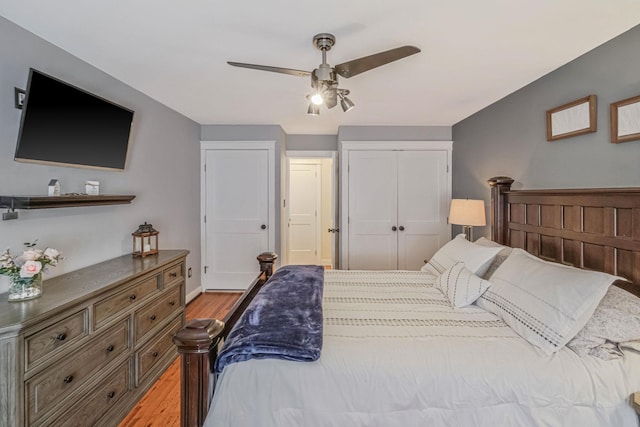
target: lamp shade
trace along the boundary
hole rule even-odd
[[[452,199],[450,208],[449,219],[450,224],[470,226],[486,226],[485,205],[483,200],[457,199]]]

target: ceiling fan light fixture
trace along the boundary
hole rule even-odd
[[[280,67],[235,62],[227,61],[231,66],[311,78],[311,85],[313,93],[306,96],[309,101],[308,114],[313,115],[319,115],[319,105],[325,105],[326,109],[331,109],[337,105],[339,99],[343,112],[350,111],[355,105],[347,96],[350,90],[338,88],[338,76],[349,78],[370,70],[420,52],[420,49],[414,46],[403,46],[363,57],[332,66],[327,61],[327,53],[335,44],[335,36],[329,33],[321,33],[313,36],[313,44],[322,53],[322,63],[312,71],[306,71]]]
[[[317,106],[322,105],[324,102],[324,100],[321,94],[319,93],[314,93],[310,98],[311,102]]]
[[[311,102],[309,105],[307,112],[308,115],[316,116],[320,114],[320,112],[319,105],[314,104],[316,103]]]
[[[347,112],[351,110],[355,105],[350,99],[343,95],[340,95],[340,104],[343,111],[343,112]]]

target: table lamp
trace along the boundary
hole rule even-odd
[[[451,202],[449,217],[449,224],[462,225],[467,240],[472,241],[472,226],[485,226],[486,224],[485,207],[484,200],[456,199],[452,199]]]

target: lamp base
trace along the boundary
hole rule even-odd
[[[462,227],[466,238],[468,241],[472,241],[472,226],[466,225]]]

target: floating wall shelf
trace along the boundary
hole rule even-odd
[[[50,196],[0,196],[0,207],[9,209],[12,211],[16,209],[40,209],[72,207],[124,204],[128,204],[136,197],[133,195],[92,195],[74,194],[72,195]]]

